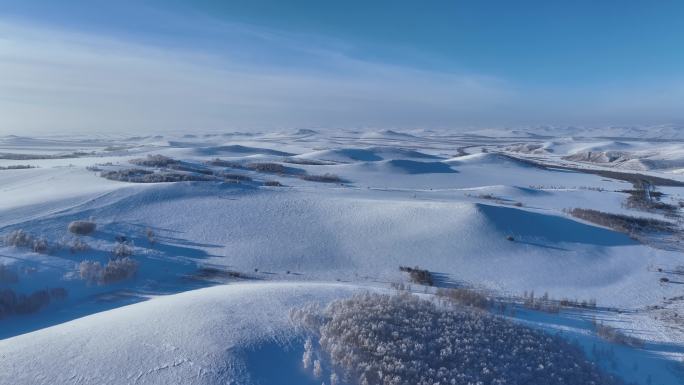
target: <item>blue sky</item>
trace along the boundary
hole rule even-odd
[[[467,1],[289,1],[263,0],[239,1],[181,0],[103,1],[0,0],[0,115],[0,133],[19,131],[196,130],[319,128],[464,128],[497,126],[556,125],[658,124],[684,122],[684,2],[623,0]]]

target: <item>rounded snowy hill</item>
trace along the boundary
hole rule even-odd
[[[250,351],[256,346],[292,342],[297,336],[288,319],[289,309],[313,301],[326,303],[333,299],[350,295],[356,288],[338,284],[282,283],[258,283],[219,286],[151,299],[147,301],[99,313],[24,335],[0,340],[0,383],[20,385],[93,384],[242,384],[259,379],[260,371],[268,367],[267,363],[250,357]],[[302,353],[270,357],[266,355],[260,359],[285,359],[285,363],[269,362],[275,367],[282,365],[290,369],[282,380],[298,372],[298,363]],[[299,383],[315,383],[313,376],[307,377],[300,373]]]

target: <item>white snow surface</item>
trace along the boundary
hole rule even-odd
[[[167,383],[259,383],[245,356],[250,346],[266,341],[288,342],[297,337],[287,322],[287,309],[312,300],[324,303],[359,290],[377,289],[408,280],[398,266],[419,266],[434,273],[440,286],[466,285],[506,299],[532,291],[559,299],[595,300],[602,310],[570,316],[543,315],[543,327],[592,333],[587,320],[595,317],[645,341],[650,356],[665,357],[648,368],[669,368],[684,357],[684,327],[672,315],[683,315],[682,286],[673,272],[683,263],[679,238],[661,247],[640,243],[621,233],[574,219],[564,209],[584,208],[671,221],[661,213],[637,211],[624,206],[631,183],[584,172],[536,167],[523,160],[642,173],[684,181],[677,166],[684,147],[677,130],[662,126],[653,133],[633,128],[516,131],[486,130],[465,134],[426,130],[373,132],[308,130],[254,134],[234,133],[172,137],[24,138],[0,137],[0,237],[18,228],[60,247],[41,254],[0,243],[0,262],[19,274],[17,283],[0,282],[0,288],[26,294],[43,288],[65,287],[70,297],[29,315],[11,315],[0,320],[0,383],[22,384]],[[164,155],[207,170],[250,176],[251,182],[204,181],[142,184],[100,178],[100,170],[137,168],[128,161],[150,154]],[[78,278],[75,265],[85,259],[106,263],[119,235],[131,241],[140,268],[136,277],[110,286],[90,285]],[[648,168],[594,162],[599,158],[568,160],[565,156],[586,152],[626,152]],[[90,246],[87,251],[70,252],[68,246],[76,237],[65,229],[74,220],[94,220],[96,232],[79,238]],[[283,174],[206,164],[216,158],[239,164],[270,162],[288,167]],[[193,277],[204,267],[241,273],[244,279],[198,281]],[[684,199],[682,186],[657,187],[664,202],[676,205]],[[298,178],[302,175],[338,175],[341,183],[322,183]],[[616,369],[629,381],[646,384],[644,372]],[[641,357],[642,350],[631,350],[618,357]],[[30,169],[1,169],[13,165],[32,165]],[[282,187],[265,186],[264,181],[279,181]],[[151,230],[154,243],[145,237]],[[672,383],[666,375],[661,382]]]
[[[0,383],[7,384],[47,385],[58,384],[239,384],[249,380],[249,369],[243,355],[253,346],[271,341],[286,342],[292,338],[293,328],[288,319],[289,309],[310,302],[326,303],[333,299],[350,295],[354,290],[354,286],[326,283],[275,283],[271,282],[215,286],[174,295],[154,298],[147,301],[95,314],[35,332],[0,341]]]

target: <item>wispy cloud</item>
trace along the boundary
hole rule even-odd
[[[200,34],[219,34],[222,39],[208,40],[195,48],[190,44],[160,44],[107,37],[17,22],[0,21],[0,134],[27,132],[163,132],[185,130],[264,130],[303,127],[398,128],[433,127],[458,128],[491,125],[563,124],[658,123],[684,118],[683,109],[684,83],[673,81],[664,86],[635,85],[630,89],[599,86],[580,89],[559,89],[524,86],[480,74],[435,72],[358,59],[346,54],[345,43],[317,37],[282,33],[246,25],[203,22]]]
[[[5,22],[0,24],[0,106],[0,132],[9,133],[20,131],[146,130],[157,131],[189,129],[272,129],[296,127],[373,126],[377,127],[443,125],[461,118],[473,119],[497,102],[510,96],[500,82],[486,77],[436,73],[352,59],[340,53],[309,45],[291,36],[279,36],[267,31],[241,30],[243,37],[261,41],[262,47],[248,46],[243,42],[231,49],[243,51],[231,56],[230,49],[217,55],[196,50],[143,45],[101,37]],[[296,57],[296,62],[275,62],[263,56],[271,54],[271,45]]]

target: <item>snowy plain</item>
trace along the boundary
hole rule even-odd
[[[602,367],[627,381],[642,384],[684,384],[684,263],[680,217],[684,200],[684,139],[668,126],[648,131],[617,128],[600,131],[583,130],[485,131],[458,134],[436,131],[298,131],[250,134],[240,133],[144,137],[34,138],[11,136],[0,138],[0,236],[20,230],[49,243],[46,252],[0,243],[0,263],[18,279],[0,282],[0,288],[26,294],[46,288],[65,288],[69,295],[30,314],[12,314],[0,319],[0,383],[27,384],[153,383],[284,383],[282,379],[258,377],[268,371],[252,352],[254,348],[280,362],[277,370],[296,383],[321,383],[300,371],[301,339],[287,319],[289,308],[313,301],[323,304],[364,290],[385,291],[410,279],[399,266],[419,266],[436,276],[436,287],[470,287],[507,304],[511,320],[562,335],[582,346]],[[122,241],[129,247],[139,268],[134,277],[106,285],[81,280],[77,264],[87,259],[105,264]],[[577,208],[666,221],[676,229],[670,234],[628,234],[571,216],[569,210]],[[669,182],[646,187],[673,211],[637,209],[627,204],[634,179],[663,178]],[[596,301],[595,308],[563,308],[557,314],[526,308],[522,303],[529,292],[559,300]],[[594,325],[597,320],[643,342],[642,346],[626,346],[598,338]],[[92,220],[98,229],[81,237],[67,232],[70,221]],[[174,161],[172,170],[138,162],[159,155]],[[137,183],[144,179],[113,180],[135,168],[134,178],[159,175],[158,183]],[[412,285],[413,290],[429,297],[435,288]],[[88,244],[83,250],[70,247],[78,241]],[[186,181],[162,181],[181,174]]]

